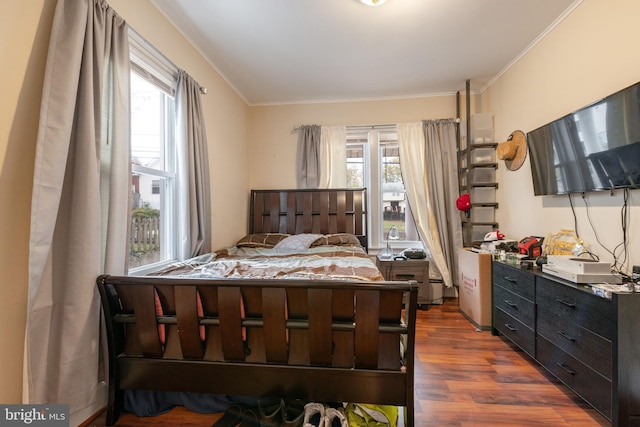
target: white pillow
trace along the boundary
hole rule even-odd
[[[323,236],[320,234],[298,234],[296,235],[292,235],[282,240],[275,245],[274,249],[289,251],[297,251],[304,250],[310,248],[311,244]]]

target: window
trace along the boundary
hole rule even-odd
[[[421,246],[413,218],[409,209],[401,173],[396,125],[387,126],[347,127],[347,185],[351,188],[365,187],[369,189],[369,214],[370,243],[372,248],[381,248],[385,246],[389,229],[395,225],[401,234],[397,247],[410,247]]]
[[[177,177],[175,167],[175,137],[174,90],[177,72],[160,54],[138,37],[135,33],[130,32],[131,50],[131,167],[132,191],[131,236],[129,260],[129,272],[144,273],[176,259],[177,234],[175,203],[177,195]]]

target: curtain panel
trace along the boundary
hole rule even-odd
[[[302,189],[323,188],[344,188],[347,184],[346,151],[346,128],[342,126],[329,127],[313,125],[306,125],[299,128],[297,159],[297,187]]]
[[[25,403],[62,403],[70,405],[70,425],[76,425],[104,406],[106,399],[105,384],[100,374],[100,303],[94,280],[100,273],[125,274],[127,265],[130,199],[129,100],[129,75],[128,26],[104,0],[59,0],[55,11],[45,74],[36,149],[32,198],[27,319],[25,349],[25,379],[23,393]]]
[[[320,171],[320,177],[319,188],[344,188],[347,186],[346,127],[342,126],[326,127],[322,125],[321,130]]]
[[[421,239],[424,244],[429,260],[441,275],[446,286],[451,288],[454,283],[453,278],[457,269],[455,259],[448,256],[453,248],[462,247],[462,237],[458,214],[455,212],[455,197],[457,197],[457,175],[452,175],[455,171],[455,120],[439,120],[422,123],[398,123],[398,139],[401,169],[409,205]]]
[[[176,92],[177,136],[176,145],[178,149],[178,173],[181,174],[179,181],[182,186],[179,192],[181,199],[178,205],[180,210],[178,223],[183,229],[180,233],[182,241],[179,247],[178,259],[182,260],[205,253],[211,252],[211,205],[209,164],[206,132],[200,95],[200,85],[184,71],[180,70],[178,74],[178,79]]]
[[[436,195],[433,199],[432,206],[436,217],[442,251],[449,269],[451,277],[450,287],[457,279],[458,275],[457,250],[463,246],[462,229],[459,212],[456,208],[456,200],[459,195],[459,189],[457,160],[456,129],[458,125],[454,119],[444,119],[440,120],[426,120],[422,122],[427,150],[426,165],[430,194]]]
[[[321,157],[321,127],[317,125],[303,125],[298,130],[298,141],[296,165],[296,178],[297,188],[302,189],[310,189],[319,188],[320,183]]]

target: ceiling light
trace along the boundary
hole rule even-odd
[[[368,6],[378,6],[384,3],[387,0],[358,0],[362,3]]]

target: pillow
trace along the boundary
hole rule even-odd
[[[247,235],[238,241],[236,244],[237,247],[261,248],[272,248],[281,241],[290,235],[289,234],[273,233],[258,233]]]
[[[310,247],[323,246],[355,246],[360,247],[362,246],[359,240],[355,235],[348,233],[338,233],[332,234],[324,235],[312,243]]]
[[[296,235],[292,235],[282,240],[275,245],[274,249],[293,251],[308,249],[314,241],[318,240],[323,235],[319,234],[298,234]]]

